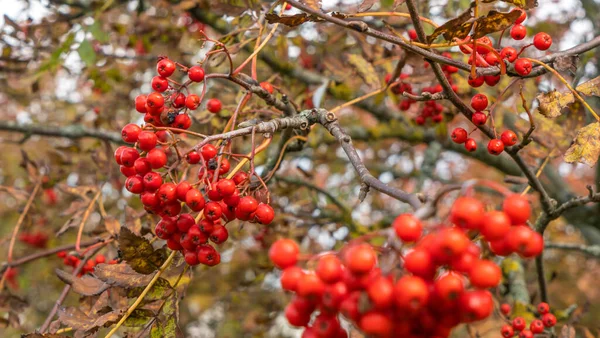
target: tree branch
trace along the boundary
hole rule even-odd
[[[588,246],[580,244],[562,243],[545,243],[545,249],[553,249],[571,251],[575,251],[580,252],[592,257],[600,258],[600,245],[592,245]]]
[[[39,124],[21,124],[11,121],[0,121],[0,131],[5,131],[16,132],[24,134],[27,136],[34,135],[61,137],[72,139],[90,138],[94,138],[119,144],[125,144],[119,133],[105,130],[88,128],[81,125],[55,126],[51,126]]]

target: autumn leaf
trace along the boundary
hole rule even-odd
[[[118,264],[98,264],[95,268],[94,275],[101,280],[113,286],[128,287],[130,288],[141,287],[148,285],[152,278],[152,276],[141,274],[133,270],[131,266],[125,263]]]
[[[538,6],[537,0],[500,0],[500,1],[512,4],[518,7],[525,9],[530,9]],[[498,0],[482,0],[483,3],[492,3]]]
[[[374,5],[375,1],[376,0],[363,0],[358,9],[358,12],[365,12],[369,10]]]
[[[119,319],[121,315],[121,311],[113,311],[97,316],[88,316],[77,308],[70,307],[65,309],[59,309],[59,319],[63,324],[76,330],[87,331],[93,330],[103,326],[107,326],[111,325]]]
[[[586,164],[592,168],[596,163],[600,154],[600,122],[596,122],[583,127],[578,131],[573,143],[564,156],[564,161],[571,163],[577,162]]]
[[[125,321],[122,325],[129,327],[139,327],[145,325],[151,319],[155,317],[154,313],[152,311],[144,309],[135,309],[131,314]]]
[[[119,236],[119,249],[121,253],[121,257],[137,272],[144,274],[149,274],[155,272],[163,264],[167,257],[165,247],[155,250],[147,239],[136,235],[128,229],[122,226]]]
[[[438,36],[443,34],[445,40],[450,41],[454,38],[458,38],[462,39],[466,37],[470,31],[473,24],[473,22],[469,20],[473,17],[472,12],[472,6],[469,9],[457,17],[448,21],[434,30],[434,32],[426,38],[428,44],[431,44]]]
[[[163,299],[167,297],[171,294],[173,289],[170,284],[167,280],[163,278],[159,278],[156,282],[150,289],[144,298],[144,301],[153,301]],[[146,286],[141,286],[132,289],[127,292],[127,298],[136,298],[142,293]]]
[[[348,63],[357,71],[359,75],[367,85],[374,89],[380,87],[379,79],[376,71],[373,65],[361,56],[357,54],[347,54]]]
[[[310,7],[315,10],[320,11],[321,9],[321,0],[303,0],[302,2],[306,5]]]
[[[121,225],[120,224],[118,220],[117,220],[113,217],[109,215],[104,220],[104,224],[107,231],[109,233],[113,236],[115,236],[119,233]]]
[[[575,97],[571,91],[561,92],[554,90],[550,92],[541,94],[536,97],[539,103],[539,112],[546,117],[553,118],[560,116],[562,109],[575,101]],[[600,96],[600,77],[597,77],[576,87],[575,90],[581,94],[587,96]]]
[[[305,13],[301,13],[293,15],[280,16],[276,14],[272,13],[268,13],[264,16],[270,24],[279,23],[283,24],[289,27],[295,27],[309,21],[317,22],[318,21],[322,21],[321,19]]]
[[[515,20],[520,16],[520,11],[502,12],[498,12],[492,9],[486,16],[478,19],[476,21],[477,24],[473,36],[476,39],[487,35],[488,34],[504,30],[514,24]]]
[[[65,283],[71,285],[72,290],[77,293],[85,296],[89,296],[98,295],[109,288],[110,285],[96,278],[86,275],[79,277],[73,276],[72,274],[56,268],[55,272],[58,277]]]

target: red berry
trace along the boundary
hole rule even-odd
[[[341,261],[334,255],[327,255],[320,258],[315,269],[315,272],[320,279],[324,282],[328,284],[332,284],[338,282],[342,277],[343,271],[343,267]]]
[[[465,129],[461,128],[455,128],[452,132],[451,137],[452,141],[459,144],[465,143],[468,138],[468,133]]]
[[[512,227],[510,231],[507,235],[505,239],[505,243],[508,249],[513,252],[522,253],[526,251],[529,245],[530,241],[532,241],[535,232],[525,225],[521,226],[516,226]]]
[[[222,104],[220,100],[215,98],[212,98],[208,100],[206,106],[208,111],[215,114],[220,112],[222,108]]]
[[[471,106],[474,110],[478,111],[482,111],[487,108],[488,104],[488,99],[486,95],[482,94],[477,94],[472,97],[471,102]]]
[[[136,111],[143,114],[147,112],[146,107],[146,95],[138,95],[135,99],[135,107]]]
[[[200,263],[209,266],[214,266],[220,263],[221,257],[220,259],[220,254],[210,245],[202,245],[197,248],[198,257]]]
[[[482,202],[474,198],[468,197],[459,197],[454,203],[450,212],[450,221],[458,226],[469,229],[478,229],[485,220],[484,217],[484,206]]]
[[[125,147],[120,151],[120,155],[118,163],[119,163],[126,167],[133,167],[135,163],[135,161],[139,158],[139,154],[137,150],[133,148]],[[119,150],[118,148],[117,151]],[[116,151],[115,154],[117,153]]]
[[[534,338],[534,333],[529,330],[524,330],[519,334],[519,338]]]
[[[138,175],[134,175],[127,178],[125,182],[125,188],[130,192],[134,194],[141,194],[144,190],[144,186],[142,177]]]
[[[506,147],[515,145],[517,143],[518,139],[517,135],[511,130],[506,130],[501,134],[501,138],[500,138],[502,142]]]
[[[411,251],[404,256],[404,269],[414,275],[427,279],[433,278],[436,272],[436,267],[433,260],[431,254],[426,250],[418,247]]]
[[[531,62],[527,59],[523,58],[520,58],[515,61],[514,67],[515,65],[515,70],[519,75],[524,76],[528,75],[531,71],[532,70],[532,66]]]
[[[158,112],[164,105],[164,98],[160,93],[156,92],[151,92],[146,98],[146,107],[150,109],[149,113]]]
[[[134,143],[138,141],[139,134],[141,133],[141,127],[135,124],[128,124],[123,127],[121,134],[123,141],[127,142],[128,143]]]
[[[392,305],[393,301],[394,284],[392,282],[388,277],[380,276],[375,279],[367,288],[367,293],[373,305],[378,309],[387,309]]]
[[[408,32],[409,38],[414,41],[415,40],[417,40],[417,34],[415,29],[410,29]]]
[[[484,218],[485,220],[481,223],[480,231],[487,241],[491,241],[498,240],[504,238],[509,231],[511,227],[511,223],[510,219],[506,213],[499,211],[491,211],[485,213]]]
[[[273,220],[275,215],[274,216],[274,211],[272,207],[271,206],[267,204],[263,203],[259,204],[255,212],[255,219],[261,224],[265,225],[269,225]]]
[[[499,82],[501,79],[500,75],[493,76],[489,75],[485,75],[487,76],[484,76],[484,80],[487,85],[492,87],[499,83]],[[490,53],[489,55],[494,55]]]
[[[518,11],[520,12],[520,16],[516,19],[514,23],[516,24],[520,24],[525,21],[526,17],[527,19],[527,14],[524,10],[520,9],[515,9],[512,11]]]
[[[179,201],[185,202],[187,192],[192,188],[190,183],[186,181],[182,181],[176,185],[176,194]]]
[[[185,101],[185,105],[188,109],[193,110],[197,109],[200,104],[200,98],[195,94],[191,94],[187,96]]]
[[[138,174],[142,175],[146,173],[139,173],[135,168],[135,163],[136,163],[141,159],[137,159],[134,164],[134,167],[126,167],[121,165],[119,168],[121,173],[126,177],[129,177]]]
[[[279,239],[270,246],[269,253],[269,258],[278,268],[283,269],[293,266],[297,263],[299,254],[299,248],[297,243],[290,239]]]
[[[152,192],[156,191],[157,190],[161,187],[162,183],[162,178],[160,174],[156,172],[148,172],[143,178],[143,182],[145,191]]]
[[[294,304],[295,303],[291,303],[286,306],[284,313],[287,320],[292,326],[302,327],[308,325],[312,314],[300,311]]]
[[[517,59],[518,55],[518,53],[516,49],[512,47],[505,47],[501,50],[500,55],[503,59],[505,59],[511,63],[515,61]]]
[[[201,154],[205,161],[207,161],[215,157],[216,156],[218,151],[217,150],[214,146],[210,144],[205,144],[201,149]]]
[[[297,289],[297,293],[299,296],[306,297],[310,299],[320,299],[325,289],[325,285],[321,279],[317,275],[313,273],[308,273],[301,277],[298,283]]]
[[[160,76],[156,76],[152,78],[151,84],[152,88],[157,92],[161,92],[161,93],[167,90],[169,85],[168,80],[165,78]]]
[[[466,323],[481,320],[488,317],[491,313],[493,309],[493,301],[492,296],[488,290],[476,290],[474,291],[467,291],[462,294],[459,299],[459,308],[462,321]]]
[[[520,24],[516,24],[511,28],[510,33],[511,37],[515,40],[521,40],[525,38],[527,34],[527,32],[526,27]]]
[[[248,179],[248,175],[246,172],[240,171],[241,172],[237,172],[232,178],[236,185],[240,185],[242,183],[247,181]]]
[[[166,58],[161,60],[157,63],[157,71],[159,75],[166,78],[172,75],[176,69],[176,66],[174,62]]]
[[[476,150],[477,148],[477,144],[475,140],[471,138],[468,138],[465,142],[465,149],[470,152],[472,152]]]
[[[185,104],[186,96],[182,93],[175,93],[171,95],[172,105],[175,108],[182,108]]]
[[[513,225],[525,224],[529,218],[531,214],[531,208],[529,203],[527,199],[519,194],[511,194],[504,199],[502,207],[504,212],[508,215]]]
[[[530,324],[530,331],[534,334],[543,333],[544,329],[544,325],[542,321],[543,320],[535,319]]]
[[[451,303],[457,300],[464,291],[465,287],[464,286],[463,278],[459,274],[453,273],[447,273],[435,280],[433,287],[435,296],[442,301],[447,303]]]
[[[209,239],[216,244],[221,244],[225,242],[228,238],[228,233],[227,229],[223,226],[221,225],[217,225],[210,234]],[[209,202],[212,203],[214,202]]]
[[[291,266],[283,270],[280,281],[283,289],[289,291],[295,292],[297,290],[297,286],[299,279],[306,273],[299,267],[295,266]]]
[[[377,260],[377,256],[375,252],[372,247],[368,244],[360,244],[358,245],[354,245],[347,249],[344,256],[345,265],[352,273],[357,274],[364,274],[370,271],[375,267]]]
[[[501,154],[504,150],[504,144],[501,140],[497,139],[491,139],[488,143],[488,144],[487,148],[489,153],[493,155],[497,155]]]
[[[535,47],[539,50],[547,50],[552,44],[552,39],[550,35],[544,32],[540,32],[535,35],[533,41]]]
[[[212,201],[207,203],[206,204],[204,208],[204,215],[207,220],[213,221],[217,220],[221,217],[222,213],[222,210],[220,204],[216,202]]]
[[[138,145],[141,150],[148,151],[156,147],[157,141],[157,137],[155,133],[150,131],[142,131],[139,133],[138,140]]]
[[[494,263],[490,261],[486,260],[480,260],[474,264],[469,274],[469,278],[472,286],[483,289],[491,288],[496,287],[499,283],[502,277],[502,273],[499,267]]]
[[[394,287],[394,300],[397,307],[403,310],[408,310],[413,313],[416,313],[426,306],[429,299],[429,288],[422,278],[414,276],[404,276],[398,280]]]
[[[422,225],[419,219],[414,216],[410,214],[401,214],[395,218],[392,224],[394,228],[396,234],[402,241],[407,242],[413,242],[417,240],[421,237],[422,231]]]
[[[369,337],[389,337],[393,329],[394,324],[390,315],[384,315],[383,313],[375,312],[369,312],[363,316],[360,320],[359,325],[360,329]]]
[[[507,338],[512,338],[514,335],[514,331],[513,327],[507,324],[508,325],[503,325],[501,329],[501,333],[502,337]]]
[[[270,94],[273,94],[274,90],[273,86],[268,82],[262,82],[261,81],[260,86]]]
[[[477,77],[474,79],[469,78],[468,81],[467,81],[470,86],[475,88],[479,87],[483,85],[485,81],[485,78],[482,76],[478,77]]]
[[[537,310],[540,315],[545,315],[543,314],[549,313],[550,309],[549,304],[545,302],[542,302],[537,305]]]
[[[186,155],[186,161],[190,164],[196,164],[200,162],[200,155],[199,153],[195,151],[192,151]]]
[[[220,180],[219,180],[216,186],[216,188],[220,195],[224,197],[225,196],[229,196],[233,194],[236,190],[236,186],[234,181],[230,179],[222,179]]]
[[[557,321],[556,317],[552,314],[551,313],[547,313],[542,316],[542,321],[545,327],[549,328],[555,326]]]
[[[186,130],[190,128],[192,123],[192,121],[188,114],[184,113],[183,113],[176,116],[172,124],[173,127]]]
[[[511,310],[511,306],[509,304],[505,303],[503,303],[502,305],[501,303],[500,309],[501,313],[507,316],[510,314]]]
[[[471,120],[475,125],[480,126],[485,125],[485,124],[487,121],[487,116],[485,113],[478,111],[474,113],[473,112],[471,119]]]
[[[164,151],[160,148],[155,148],[151,150],[147,154],[146,158],[150,161],[150,163],[153,169],[159,169],[165,166],[167,162],[167,157]]]
[[[194,82],[199,82],[203,81],[205,73],[203,68],[199,66],[194,66],[188,69],[188,77]]]

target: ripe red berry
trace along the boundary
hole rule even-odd
[[[376,312],[369,312],[360,319],[359,326],[363,333],[370,337],[389,337],[393,330],[394,324],[390,315],[385,315],[384,313]]]
[[[530,244],[534,237],[535,232],[525,225],[520,226],[513,226],[505,239],[506,246],[510,251],[522,254],[529,248]]]
[[[475,88],[479,87],[483,85],[485,81],[485,79],[483,76],[479,76],[474,79],[469,78],[467,82],[471,87]]]
[[[554,315],[550,313],[547,313],[542,316],[542,321],[544,326],[548,328],[555,326],[557,321],[556,317]]]
[[[415,123],[418,125],[424,125],[426,121],[424,116],[420,115],[415,118]]]
[[[222,104],[220,100],[215,98],[212,98],[208,100],[206,106],[208,111],[215,114],[220,112],[222,108]]]
[[[140,149],[144,151],[148,151],[152,149],[156,146],[158,140],[156,135],[154,132],[148,131],[142,131],[139,133],[138,140],[138,145]]]
[[[407,310],[413,313],[417,313],[424,307],[425,307],[429,299],[429,288],[422,278],[414,276],[404,276],[398,280],[394,286],[394,299],[396,306],[400,309]]]
[[[154,113],[158,112],[160,108],[164,107],[164,98],[160,93],[156,92],[151,92],[146,98],[146,107],[150,109],[149,113]]]
[[[168,81],[166,78],[159,76],[154,76],[151,82],[152,89],[161,93],[167,90],[169,85]]]
[[[394,228],[396,234],[402,241],[407,242],[412,242],[416,241],[421,237],[422,231],[422,225],[419,219],[411,214],[401,214],[395,218],[392,224]]]
[[[269,258],[278,268],[283,269],[293,266],[297,263],[299,254],[299,249],[298,244],[294,241],[290,239],[279,239],[270,246],[269,253]]]
[[[166,78],[172,75],[176,69],[176,66],[174,62],[166,58],[161,60],[157,63],[157,71],[159,75]]]
[[[207,161],[215,157],[217,154],[218,153],[217,148],[210,144],[205,144],[201,149],[201,154],[205,161]]]
[[[463,293],[459,299],[459,308],[461,316],[461,320],[466,323],[481,320],[489,316],[493,309],[493,300],[489,291],[485,290],[477,290],[473,291],[467,291]]]
[[[539,50],[547,50],[552,44],[552,39],[550,35],[544,32],[540,32],[535,35],[533,41],[535,47]]]
[[[524,330],[519,334],[519,338],[534,338],[534,335],[532,331],[528,330]]]
[[[417,34],[415,29],[410,29],[408,32],[409,38],[414,41],[415,40],[417,40]]]
[[[501,329],[501,333],[502,337],[506,338],[510,338],[514,337],[514,331],[513,327],[507,324],[505,325],[503,325]]]
[[[273,221],[274,217],[274,211],[273,209],[270,205],[262,203],[260,204],[259,204],[255,212],[255,218],[257,222],[264,225],[268,225]]]
[[[367,292],[368,296],[375,308],[384,310],[388,308],[392,305],[393,301],[394,284],[392,282],[389,277],[382,276],[378,276],[373,282],[368,285]]]
[[[143,114],[147,112],[146,107],[146,95],[138,95],[135,99],[135,107],[136,111]]]
[[[130,124],[125,125],[122,130],[121,134],[123,141],[127,142],[128,143],[134,143],[138,141],[139,134],[141,133],[141,127],[135,124],[130,123]]]
[[[482,111],[487,108],[488,104],[488,99],[486,95],[484,94],[477,94],[472,97],[471,102],[471,106],[474,110],[478,111]]]
[[[175,108],[182,108],[185,104],[186,96],[182,93],[175,93],[171,95],[172,106]]]
[[[377,256],[375,252],[372,247],[368,244],[360,244],[349,247],[345,253],[344,258],[345,265],[352,273],[357,274],[364,274],[370,271],[375,267],[377,260]]]
[[[474,125],[480,126],[484,125],[487,121],[487,116],[485,113],[478,111],[474,113],[473,112],[471,119]]]
[[[176,189],[176,194],[179,201],[185,202],[187,193],[192,187],[190,183],[186,181],[182,181],[177,184]]]
[[[485,77],[484,75],[484,80],[487,85],[492,87],[499,83],[499,82],[501,79],[500,75],[495,76],[487,75]]]
[[[214,266],[220,263],[221,257],[220,259],[220,254],[210,245],[200,245],[197,250],[198,256],[200,263],[209,266]]]
[[[139,157],[139,154],[137,150],[133,148],[125,147],[120,152],[119,161],[117,162],[126,167],[133,167],[135,162]],[[119,149],[114,153],[116,154]]]
[[[194,66],[188,69],[188,78],[194,82],[199,82],[203,81],[205,73],[203,68],[199,66]]]
[[[535,319],[530,324],[530,331],[534,334],[543,333],[544,329],[544,325],[542,321],[543,320]]]
[[[274,90],[274,89],[271,83],[267,82],[262,82],[261,81],[260,86],[270,94],[273,94]]]
[[[488,143],[488,144],[487,148],[489,153],[493,155],[497,155],[501,154],[504,150],[504,144],[501,140],[497,139],[491,139]]]
[[[298,280],[306,273],[299,267],[295,266],[291,266],[283,270],[280,281],[283,289],[289,291],[295,292],[297,290]]]
[[[457,300],[464,291],[465,287],[464,286],[463,277],[456,273],[446,273],[435,280],[433,287],[433,291],[435,296],[437,300],[441,300],[444,304],[450,304]]]
[[[136,163],[141,159],[137,159],[134,164],[134,167],[130,167],[122,166],[122,164],[119,168],[121,173],[126,177],[129,177],[138,174],[142,175],[146,173],[139,173],[135,168],[135,163]]]
[[[482,202],[477,199],[469,197],[459,197],[454,203],[450,212],[450,218],[451,222],[462,228],[471,229],[478,229],[485,220],[484,217],[484,206]]]
[[[510,33],[511,37],[515,40],[521,40],[525,38],[527,34],[527,30],[526,27],[520,24],[516,24],[511,28]]]
[[[532,70],[532,66],[531,62],[527,59],[523,58],[520,58],[515,61],[514,67],[515,65],[515,70],[519,75],[524,76],[528,75],[531,71]]]
[[[163,149],[159,148],[155,148],[151,150],[147,154],[146,158],[150,161],[150,163],[153,169],[157,169],[161,168],[165,166],[167,162],[167,157]]]
[[[505,47],[501,50],[500,55],[503,59],[505,59],[511,63],[515,61],[517,59],[518,55],[518,53],[515,48],[511,47]]]
[[[204,215],[207,220],[213,221],[217,220],[221,217],[222,213],[222,210],[220,204],[216,202],[212,201],[207,203],[206,204],[204,208]]]
[[[154,192],[159,189],[162,185],[162,178],[160,174],[156,172],[148,172],[147,174],[143,176],[143,178],[144,190],[150,192]]]
[[[518,139],[517,135],[511,130],[506,130],[501,134],[501,138],[500,138],[502,142],[506,147],[515,145],[517,143]]]
[[[142,177],[138,175],[134,175],[127,178],[125,182],[125,188],[130,192],[134,194],[141,194],[144,190],[144,186]]]
[[[550,309],[550,308],[549,304],[545,302],[542,302],[537,305],[537,310],[540,315],[545,315],[543,314],[549,313]]]
[[[247,181],[248,179],[248,175],[246,172],[240,171],[236,173],[232,178],[236,185],[240,185],[242,183]]]
[[[196,164],[200,162],[200,155],[199,153],[195,151],[191,151],[190,153],[186,154],[186,161],[190,164]]]
[[[200,103],[200,98],[195,94],[192,94],[188,95],[185,101],[185,105],[188,109],[193,110],[197,109]]]
[[[228,238],[228,233],[227,229],[223,226],[221,225],[217,225],[210,234],[209,239],[216,244],[221,244],[225,242]],[[212,203],[214,202],[209,202]]]
[[[502,277],[502,273],[499,267],[494,263],[488,260],[480,260],[474,264],[472,269],[470,270],[469,277],[472,286],[477,288],[486,289],[496,287],[499,283]]]
[[[507,214],[501,211],[491,211],[485,213],[484,216],[485,221],[481,223],[480,231],[487,241],[491,241],[498,240],[504,238],[509,231],[511,227],[511,223],[510,219]]]
[[[315,300],[320,299],[325,289],[325,285],[321,279],[317,275],[313,273],[307,273],[301,277],[298,283],[297,290],[297,294],[302,297],[306,297]]]
[[[477,144],[475,140],[471,138],[468,138],[465,142],[465,149],[470,152],[472,152],[476,150],[477,148]]]
[[[509,304],[505,303],[503,303],[502,305],[501,303],[500,309],[501,313],[507,316],[510,314],[511,310],[511,306]]]
[[[468,133],[465,129],[461,128],[455,128],[452,132],[451,137],[452,141],[459,144],[465,143],[468,138]]]
[[[508,215],[513,225],[525,224],[529,218],[531,214],[531,208],[529,203],[527,199],[519,194],[513,194],[508,196],[504,199],[502,207],[504,212]]]
[[[334,255],[327,255],[320,258],[315,269],[315,272],[320,279],[324,282],[328,284],[332,284],[338,282],[342,277],[343,273],[343,269],[342,262]]]
[[[302,327],[308,325],[311,318],[311,313],[307,313],[299,310],[294,304],[295,303],[291,303],[286,306],[284,313],[287,320],[292,326]]]
[[[436,272],[436,267],[433,259],[431,254],[426,250],[418,247],[408,253],[404,257],[404,269],[414,275],[427,279],[433,278]]]

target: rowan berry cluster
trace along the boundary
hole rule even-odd
[[[121,146],[114,153],[115,160],[120,166],[120,171],[126,176],[125,187],[131,193],[138,194],[146,210],[161,217],[154,230],[157,237],[166,241],[168,248],[182,252],[188,265],[202,264],[212,266],[220,262],[220,254],[208,241],[220,246],[230,237],[225,224],[236,219],[268,225],[274,220],[274,209],[267,203],[258,202],[250,189],[250,174],[238,169],[232,170],[229,159],[212,144],[205,144],[198,149],[194,147],[182,155],[176,147],[175,135],[183,132],[192,125],[188,113],[200,106],[202,98],[194,94],[184,95],[181,90],[191,84],[204,81],[204,70],[201,66],[185,67],[163,57],[157,64],[158,75],[152,79],[153,93],[138,96],[135,100],[136,110],[144,115],[147,125],[141,127],[135,124],[128,124],[122,130],[122,139],[133,147]],[[194,173],[186,179],[175,180],[169,172],[185,161],[189,166],[188,173]],[[215,114],[221,112],[222,104],[217,98],[206,101],[206,110]],[[170,78],[178,67],[187,74],[188,81],[182,85]],[[178,156],[168,169],[169,155],[174,153]],[[260,85],[266,90],[272,92],[274,87],[265,82]]]
[[[85,274],[94,272],[94,269],[96,265],[105,263],[110,264],[118,264],[116,259],[109,260],[107,263],[106,257],[102,254],[98,254],[93,258],[88,259],[82,269],[78,275],[80,277]],[[63,259],[63,264],[70,267],[75,268],[81,263],[81,259],[77,256],[68,254],[66,251],[61,251],[57,253],[57,257]]]
[[[35,232],[24,232],[19,235],[19,241],[28,245],[35,248],[46,248],[48,241],[48,236],[45,232],[37,231]]]
[[[502,326],[501,331],[502,338],[511,338],[517,336],[520,338],[532,338],[537,334],[542,334],[547,329],[549,329],[555,326],[557,321],[556,317],[550,311],[550,307],[546,302],[542,302],[537,305],[537,318],[531,321],[528,330],[526,320],[522,317],[516,317],[508,324]],[[505,303],[500,306],[500,310],[502,314],[508,317],[510,316],[511,309],[510,305]]]
[[[539,255],[543,248],[543,238],[524,224],[530,216],[530,206],[525,198],[515,194],[506,197],[500,211],[485,211],[483,203],[471,197],[460,197],[454,203],[450,212],[451,226],[436,225],[425,235],[423,223],[412,214],[400,214],[392,224],[395,235],[405,245],[412,245],[410,249],[397,252],[403,263],[401,270],[385,268],[378,265],[378,251],[385,255],[385,249],[377,249],[366,242],[352,241],[337,253],[324,253],[310,259],[315,260],[314,269],[306,271],[297,265],[301,258],[298,245],[292,239],[279,239],[269,249],[270,260],[282,270],[281,283],[283,289],[295,293],[295,298],[286,306],[285,315],[291,325],[305,327],[304,337],[347,337],[346,332],[340,327],[340,314],[367,335],[377,337],[403,337],[408,336],[447,337],[453,327],[461,323],[468,323],[484,319],[492,313],[494,303],[490,289],[498,286],[502,278],[502,271],[494,261],[483,258],[485,251],[501,257],[513,252],[527,258]],[[486,240],[487,246],[476,245],[475,240],[481,236]]]
[[[474,41],[475,45],[470,44],[472,37],[468,37],[460,42],[466,43],[459,46],[462,53],[469,55],[469,64],[481,67],[497,66],[501,64],[513,64],[515,72],[523,77],[529,75],[532,69],[532,64],[529,59],[520,57],[527,47],[533,46],[541,51],[547,50],[552,44],[552,37],[543,31],[535,35],[532,43],[524,46],[518,52],[513,46],[508,46],[499,50],[494,48],[492,40],[487,35]],[[471,106],[475,112],[471,115],[471,122],[476,126],[485,126],[491,112],[485,112],[488,107],[488,97],[480,93],[473,96],[471,100]],[[501,133],[500,138],[491,139],[488,143],[487,149],[490,154],[495,155],[501,154],[505,148],[517,144],[518,136],[512,130],[507,130]],[[455,128],[450,135],[454,142],[464,144],[466,151],[474,151],[478,148],[474,139],[469,137],[469,133],[464,128]],[[510,31],[510,36],[515,40],[523,40],[526,36],[527,30],[522,24],[526,17],[526,12],[516,8],[521,14],[515,21]],[[481,86],[485,83],[489,86],[494,86],[499,83],[502,75],[486,75],[468,79],[469,86],[476,88]]]

